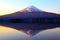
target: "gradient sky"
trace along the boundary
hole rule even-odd
[[[60,12],[60,0],[0,0],[0,15],[4,15],[7,14],[18,11],[31,5],[35,6],[41,10],[47,11],[50,12],[54,12],[59,14]]]

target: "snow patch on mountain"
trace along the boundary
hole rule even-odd
[[[30,6],[20,11],[21,12],[43,12],[37,8],[33,6]]]

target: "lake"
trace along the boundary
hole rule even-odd
[[[0,40],[60,40],[60,25],[58,24],[44,24],[46,23],[42,24],[36,24],[22,23],[0,23]]]

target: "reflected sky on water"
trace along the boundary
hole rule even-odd
[[[30,29],[32,30],[29,29],[25,30],[27,29],[23,29],[11,28],[4,24],[0,26],[0,40],[38,40],[36,39],[41,40],[60,40],[60,28],[58,27],[48,29],[48,28],[45,29],[41,31],[42,30],[34,30]],[[10,23],[9,26],[12,26]],[[13,26],[15,26],[14,24]],[[3,25],[4,25],[4,26],[3,27]],[[32,26],[32,25],[31,24],[31,26]],[[40,24],[40,26],[41,26],[41,25]],[[44,24],[44,26],[45,26],[45,25]]]

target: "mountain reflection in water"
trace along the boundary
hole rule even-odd
[[[10,28],[15,29],[24,33],[25,34],[26,34],[31,37],[32,37],[37,34],[37,35],[41,32],[45,30],[56,28],[59,28],[60,26],[59,24],[30,24],[20,23],[22,24],[18,23],[0,23],[0,26],[2,26]]]

